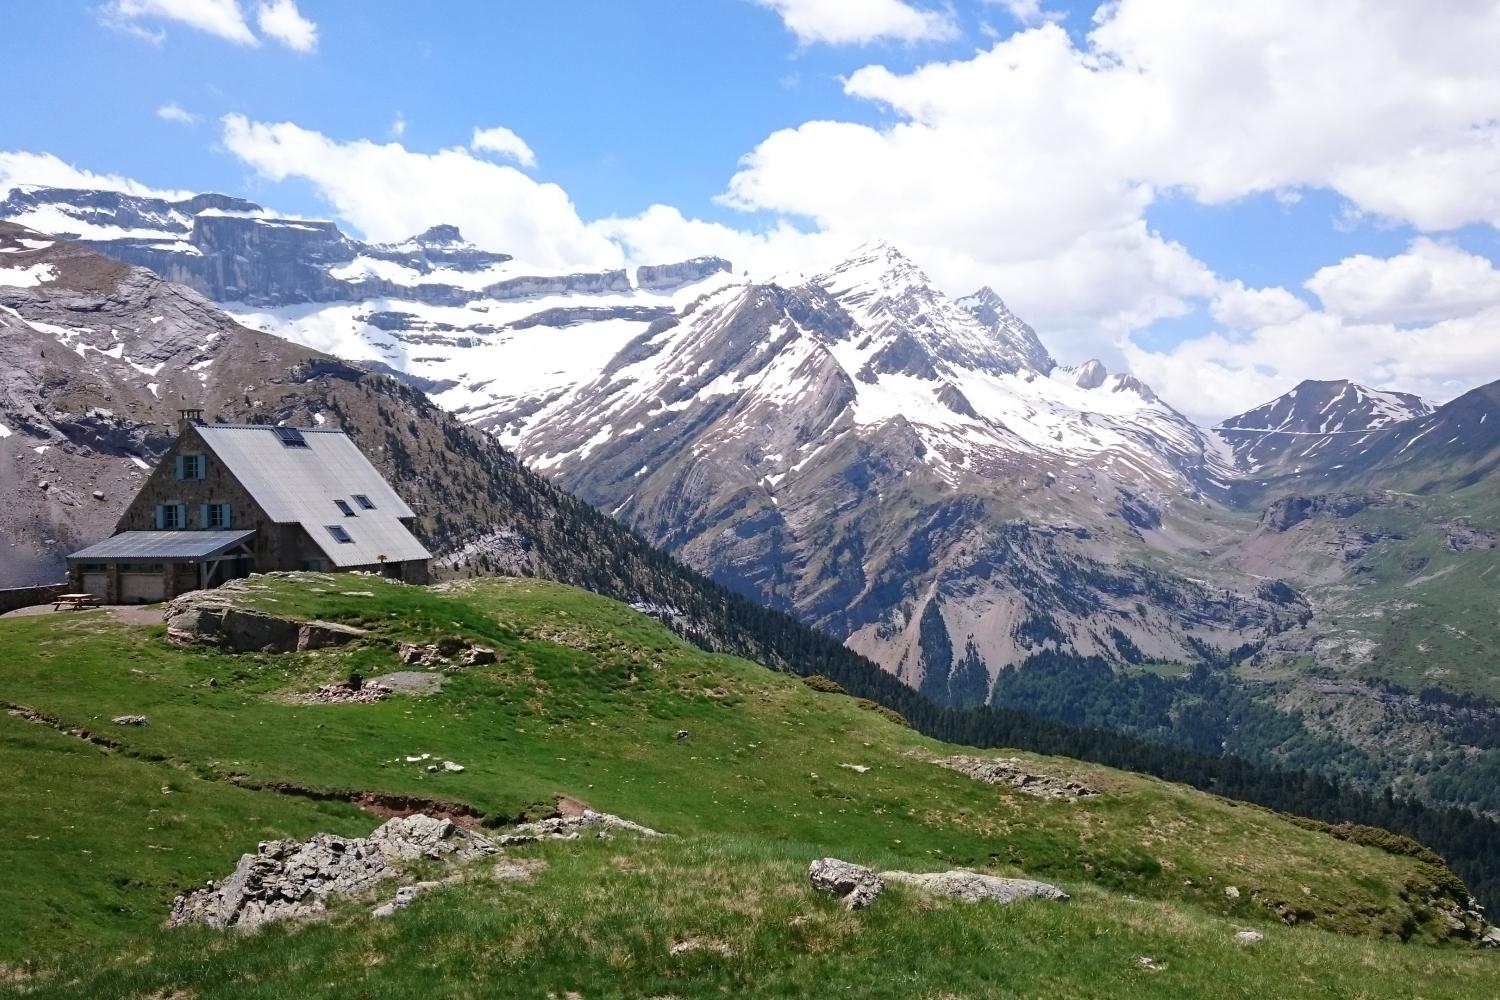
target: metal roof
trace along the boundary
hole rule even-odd
[[[336,566],[365,566],[384,561],[395,562],[430,559],[430,554],[400,521],[415,515],[347,435],[335,429],[300,428],[301,445],[289,447],[273,425],[198,424],[195,428],[215,455],[255,500],[270,520],[279,523],[299,523]],[[355,494],[367,496],[374,506],[372,510],[355,503],[356,516],[345,516],[334,502],[340,499],[352,502]],[[326,528],[331,524],[343,527],[352,540],[338,543]]]
[[[249,540],[255,533],[254,529],[221,531],[127,531],[73,553],[67,558],[80,561],[155,562],[213,558]]]

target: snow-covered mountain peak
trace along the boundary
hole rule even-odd
[[[1433,413],[1434,408],[1425,400],[1411,394],[1371,388],[1348,380],[1306,380],[1290,391],[1258,407],[1222,422],[1214,431],[1233,449],[1237,467],[1244,471],[1258,471],[1288,462],[1295,466],[1303,458],[1314,458],[1341,437],[1360,436]]]

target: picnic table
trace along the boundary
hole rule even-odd
[[[57,595],[53,602],[54,611],[71,610],[81,610],[100,606],[97,597],[89,593],[71,593]]]

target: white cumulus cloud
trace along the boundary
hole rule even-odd
[[[0,151],[0,196],[19,186],[36,186],[117,191],[129,194],[175,200],[190,197],[192,192],[168,189],[157,189],[117,174],[103,174],[76,167],[52,154],[40,154],[18,151]]]
[[[252,46],[258,44],[258,40],[247,23],[238,0],[111,0],[101,9],[107,22],[145,31],[141,23],[175,22],[237,44]]]
[[[158,107],[155,112],[156,116],[162,120],[178,124],[189,125],[196,123],[198,119],[197,115],[187,111],[173,101]]]
[[[888,39],[908,42],[949,39],[957,36],[958,28],[949,12],[924,9],[902,0],[754,0],[779,14],[787,28],[804,44],[820,43],[833,45],[862,44]]]
[[[1491,261],[1452,245],[1427,238],[1417,238],[1405,253],[1385,259],[1359,254],[1317,271],[1305,285],[1320,298],[1326,311],[1356,321],[1396,323],[1426,323],[1465,316],[1500,303],[1500,274]]]
[[[175,23],[244,46],[258,46],[262,40],[252,29],[240,0],[108,0],[100,10],[104,23],[121,28],[158,44],[166,37],[160,26],[164,22]],[[265,36],[295,51],[307,53],[316,50],[318,38],[317,24],[302,15],[295,0],[263,0],[256,9],[256,24]]]
[[[223,147],[271,182],[299,178],[310,183],[340,216],[373,240],[396,241],[440,223],[457,223],[467,238],[543,267],[618,267],[624,257],[618,247],[583,223],[565,192],[557,185],[535,181],[517,169],[478,158],[461,146],[430,153],[412,151],[397,143],[377,143],[367,140],[340,141],[289,122],[264,124],[234,113],[223,118]]]
[[[298,52],[309,53],[316,50],[318,41],[318,30],[316,24],[302,15],[294,0],[271,0],[260,4],[257,9],[257,25],[263,34]]]
[[[496,126],[488,128],[474,128],[470,145],[473,150],[488,152],[511,159],[525,167],[535,167],[537,162],[534,152],[522,138],[510,129],[502,126]]]

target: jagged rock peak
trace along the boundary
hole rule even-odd
[[[1003,351],[1020,367],[1049,376],[1058,365],[1031,327],[1012,312],[1001,297],[988,285],[972,294],[957,300],[956,304],[997,337]]]
[[[1094,389],[1103,385],[1108,375],[1108,371],[1101,361],[1097,359],[1091,359],[1075,369],[1071,370],[1073,381],[1079,388],[1088,389]]]
[[[437,224],[412,238],[412,242],[421,245],[449,245],[466,243],[458,227],[451,224]]]

